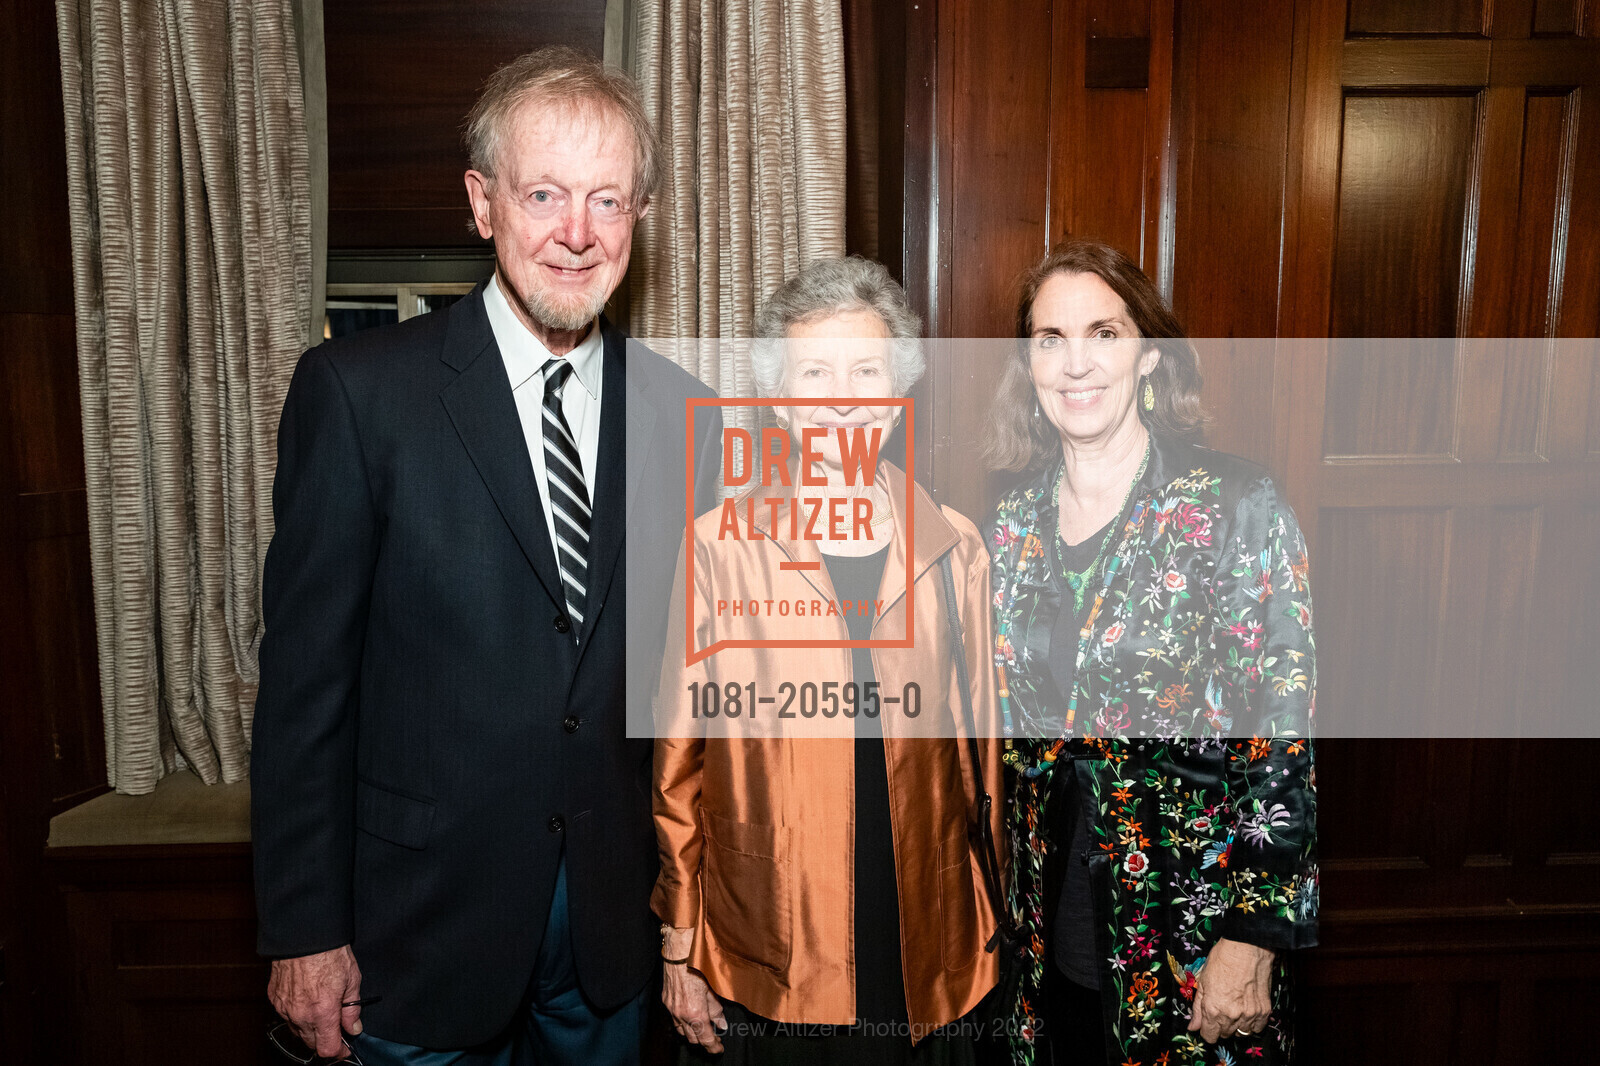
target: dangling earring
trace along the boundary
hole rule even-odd
[[[1035,403],[1035,409],[1031,417],[1035,420],[1042,418],[1042,408],[1036,396]]]
[[[1147,376],[1144,384],[1142,400],[1144,410],[1148,412],[1153,411],[1155,407],[1155,397],[1152,384]]]

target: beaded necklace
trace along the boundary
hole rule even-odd
[[[1004,727],[1003,761],[1028,778],[1035,778],[1049,771],[1067,746],[1068,739],[1073,735],[1078,709],[1077,684],[1073,687],[1064,724],[1059,736],[1040,753],[1039,761],[1030,765],[1023,760],[1022,752],[1015,747],[1015,736],[1009,689],[1003,655],[997,653],[998,695]],[[1092,607],[1080,631],[1074,674],[1080,674],[1087,658],[1090,639],[1106,597],[1112,585],[1122,560],[1120,555],[1113,554],[1103,574],[1100,586]],[[1136,538],[1141,534],[1149,501],[1140,501],[1122,529],[1122,539]],[[1123,503],[1125,508],[1134,487],[1142,480],[1149,461],[1150,445],[1147,440],[1145,457]],[[1058,479],[1056,501],[1060,494]],[[1091,574],[1098,563],[1090,566]]]
[[[1019,768],[1025,777],[1033,778],[1050,771],[1073,736],[1077,714],[1079,684],[1075,682],[1061,734],[1042,752],[1039,763],[1029,766],[1020,766],[1020,753],[1012,751],[1010,738],[1006,742],[1005,761]],[[1087,656],[1090,640],[1101,609],[1122,560],[1122,556],[1114,556],[1107,567],[1103,582],[1088,616],[1079,634],[1079,645],[1076,658],[1075,676],[1081,674]],[[1140,536],[1150,500],[1143,500],[1136,506],[1123,531],[1124,538]]]
[[[1083,570],[1065,570],[1064,575],[1073,595],[1075,615],[1082,612],[1090,578],[1101,566],[1115,529],[1114,519],[1106,530],[1093,561]],[[1150,445],[1148,439],[1140,466],[1116,512],[1119,516],[1125,508],[1135,486],[1142,480],[1148,465],[1150,453]],[[1065,475],[1056,479],[1052,497],[1052,506],[1057,510],[1057,542],[1064,545],[1065,539],[1061,532],[1060,487]]]

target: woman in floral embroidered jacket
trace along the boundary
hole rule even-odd
[[[1024,472],[984,529],[992,558],[997,666],[1007,723],[1014,904],[1032,943],[1012,1038],[1016,1062],[1079,1061],[1140,1066],[1288,1062],[1294,1046],[1285,954],[1316,943],[1315,787],[1310,736],[1316,673],[1305,547],[1294,514],[1269,475],[1241,459],[1200,448],[1197,356],[1148,279],[1121,253],[1096,242],[1076,241],[1057,249],[1024,278],[1018,318],[1019,353],[1001,385],[990,449],[993,466]]]

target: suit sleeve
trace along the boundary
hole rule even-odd
[[[723,420],[720,408],[703,406],[697,409],[695,429],[700,438],[695,473],[695,500],[694,511],[697,516],[705,513],[721,503],[723,489],[721,478]]]
[[[684,550],[697,550],[694,589],[686,588],[683,554],[679,555],[670,606],[668,633],[656,702],[653,807],[661,869],[651,898],[652,909],[663,922],[679,928],[697,927],[700,911],[700,872],[703,841],[699,813],[705,745],[689,716],[688,684],[707,680],[706,660],[686,666],[685,646],[687,597],[709,599],[709,561],[699,548],[689,544]],[[695,647],[706,647],[715,637],[709,631],[710,611],[696,610]]]
[[[698,560],[695,590],[685,589],[684,558],[680,549],[670,599],[666,640],[655,706],[655,734],[653,808],[661,867],[651,901],[652,909],[662,921],[679,928],[696,927],[700,908],[699,875],[702,841],[698,814],[704,739],[692,735],[683,717],[688,710],[684,697],[690,680],[704,680],[704,664],[684,667],[686,596],[707,596],[708,563],[702,555]],[[721,503],[721,408],[702,406],[695,408],[694,429],[698,444],[693,479],[695,515],[703,514]],[[696,637],[701,647],[711,638],[703,633]],[[707,612],[697,610],[695,618],[708,618]]]
[[[254,719],[251,771],[253,843],[260,953],[276,957],[300,956],[338,947],[353,940],[352,887],[356,718],[362,657],[377,542],[377,523],[355,419],[343,382],[325,352],[314,348],[301,359],[289,388],[280,425],[274,495],[275,532],[265,563],[263,595],[265,631],[260,653],[261,677]]]
[[[1258,478],[1239,503],[1218,570],[1215,592],[1223,623],[1217,641],[1222,658],[1219,679],[1229,689],[1228,702],[1239,709],[1226,750],[1231,792],[1238,797],[1228,859],[1229,907],[1221,925],[1221,936],[1281,951],[1313,946],[1317,942],[1318,876],[1316,840],[1316,804],[1312,729],[1317,681],[1306,548],[1294,514],[1267,477]]]

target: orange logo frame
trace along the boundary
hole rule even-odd
[[[744,398],[708,398],[690,397],[685,400],[686,427],[685,544],[685,642],[686,666],[692,666],[724,648],[811,648],[842,649],[866,648],[913,649],[914,589],[914,497],[915,483],[914,399],[908,397],[872,400],[873,405],[901,407],[905,412],[904,418],[907,491],[905,508],[906,546],[906,634],[900,639],[834,640],[717,640],[705,649],[694,649],[694,559],[695,449],[694,418],[698,407],[770,407],[789,406],[796,401],[791,397]],[[804,397],[807,405],[860,405],[860,398],[839,397]],[[780,569],[801,569],[797,566],[780,564]]]

